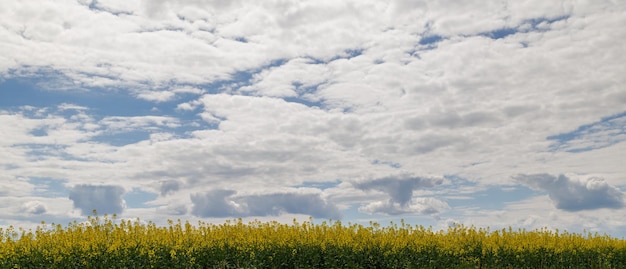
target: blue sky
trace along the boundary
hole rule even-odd
[[[34,227],[42,221],[62,223],[84,219],[93,211],[166,224],[168,219],[202,220],[219,223],[234,218],[286,221],[339,219],[359,223],[398,221],[442,228],[457,222],[481,227],[550,228],[576,232],[593,231],[624,237],[626,173],[623,157],[626,147],[625,37],[626,7],[622,2],[470,1],[266,1],[260,4],[240,1],[173,1],[70,0],[53,2],[19,1],[0,3],[0,195],[0,226]]]

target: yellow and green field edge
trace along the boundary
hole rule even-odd
[[[168,226],[158,226],[153,223],[94,216],[84,223],[71,223],[67,225],[42,224],[35,231],[12,228],[0,229],[0,268],[626,268],[626,241],[599,234],[581,234],[553,231],[546,229],[530,231],[509,229],[495,230],[458,226],[439,231],[419,226],[391,224],[384,227],[372,222],[369,226],[337,222],[281,224],[277,222],[258,222],[244,223],[238,219],[219,225],[200,222],[196,224],[170,221]]]

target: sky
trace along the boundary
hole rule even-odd
[[[27,0],[0,2],[0,226],[34,227],[42,222],[62,224],[84,220],[93,212],[166,225],[169,219],[220,223],[235,218],[282,221],[331,220],[360,224],[400,222],[442,229],[456,223],[496,229],[505,227],[606,233],[616,237],[626,237],[626,63],[626,0],[437,1],[400,0],[318,1],[278,0],[259,1],[189,0]]]

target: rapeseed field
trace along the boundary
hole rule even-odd
[[[544,229],[531,231],[508,229],[497,230],[460,226],[438,231],[420,226],[413,226],[402,223],[383,226],[371,222],[369,226],[342,223],[338,221],[315,224],[311,222],[284,224],[276,222],[243,222],[239,219],[220,224],[196,223],[172,221],[166,226],[121,219],[92,216],[84,223],[73,222],[65,226],[43,223],[35,230],[27,230],[11,227],[0,231],[0,268],[626,268],[626,241],[599,234],[578,234]]]

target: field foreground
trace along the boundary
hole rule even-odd
[[[309,222],[288,224],[255,222],[244,223],[240,220],[235,220],[219,225],[203,223],[193,224],[170,221],[168,226],[163,227],[150,223],[105,217],[90,217],[87,223],[71,223],[67,226],[43,224],[34,231],[12,228],[0,230],[0,268],[626,268],[626,241],[599,234],[581,234],[544,230],[531,231],[507,229],[491,231],[472,227],[456,226],[444,231],[437,231],[419,226],[393,224],[383,227],[373,222],[368,226],[353,224],[345,225],[340,222],[313,224]]]

